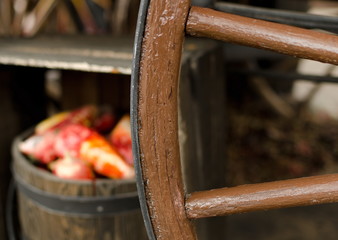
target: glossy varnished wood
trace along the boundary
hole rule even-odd
[[[325,203],[338,202],[338,174],[332,174],[326,175],[303,178],[256,184],[245,185],[229,188],[225,188],[193,193],[188,199],[186,204],[187,214],[189,218],[197,218],[226,215],[246,212],[258,210],[263,210],[287,207],[311,205]]]
[[[310,59],[338,65],[338,38],[337,36],[299,28],[285,25],[258,20],[221,12],[210,9],[197,7],[192,7],[190,11],[186,29],[187,33],[194,36],[207,37],[223,41],[269,50],[301,58]]]
[[[180,64],[185,24],[190,5],[189,1],[180,0],[176,1],[152,0],[149,5],[147,16],[141,56],[138,95],[138,136],[140,147],[140,159],[147,203],[156,239],[168,239],[183,240],[194,239],[195,235],[192,226],[185,213],[184,202],[184,196],[178,140],[178,122],[177,93]]]

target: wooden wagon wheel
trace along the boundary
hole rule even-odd
[[[200,36],[274,51],[302,58],[310,59],[338,65],[338,37],[331,35],[279,24],[246,18],[209,9],[191,6],[189,0],[178,0],[174,1],[164,0],[143,0],[141,4],[138,27],[135,45],[132,84],[132,118],[133,146],[139,193],[143,212],[148,234],[150,239],[172,239],[179,240],[196,239],[196,235],[191,223],[191,219],[216,216],[266,209],[334,202],[338,200],[338,174],[318,176],[265,183],[240,186],[186,194],[184,190],[182,179],[178,140],[177,99],[178,81],[183,40],[186,33],[195,36]]]

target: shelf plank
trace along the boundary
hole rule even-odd
[[[131,73],[133,38],[119,38],[79,36],[72,36],[70,37],[48,37],[29,39],[12,39],[6,38],[0,39],[0,64],[33,67],[39,67],[55,69],[74,70],[90,72],[112,73],[131,75]]]
[[[7,65],[35,67],[54,69],[83,71],[85,72],[108,73],[130,75],[131,71],[133,52],[133,37],[125,37],[113,38],[109,36],[63,36],[61,37],[42,37],[29,39],[9,38],[0,38],[0,64]],[[183,62],[189,59],[191,55],[197,52],[203,52],[208,51],[214,47],[216,43],[212,41],[197,39],[188,39],[185,44],[182,59]]]

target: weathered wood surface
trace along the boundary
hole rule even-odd
[[[137,137],[139,146],[140,162],[148,207],[154,231],[157,239],[164,239],[174,236],[175,239],[195,239],[193,229],[185,218],[181,208],[183,192],[181,174],[179,169],[181,164],[177,143],[178,139],[176,118],[177,110],[177,82],[179,70],[177,65],[180,61],[180,50],[183,39],[177,31],[180,27],[182,17],[177,14],[181,10],[177,7],[181,3],[175,3],[176,10],[171,9],[170,3],[161,5],[161,1],[151,1],[149,5],[140,63],[139,86],[137,100],[138,105],[137,114]],[[188,16],[186,30],[188,34],[195,36],[210,37],[216,39],[275,51],[293,56],[312,59],[334,64],[338,63],[338,53],[337,37],[292,27],[269,23],[262,21],[235,16],[197,7],[192,7]],[[199,203],[198,193],[193,193],[190,206],[190,197],[187,206],[188,212],[195,207],[195,201]],[[208,199],[197,205],[205,210],[211,208],[217,199],[209,204]],[[184,130],[188,132],[185,124],[181,129],[181,140],[190,136],[184,135]],[[197,157],[204,154],[197,146],[197,153],[191,155]],[[216,109],[217,102],[208,106],[212,109]],[[192,134],[198,141],[200,132]],[[196,91],[204,97],[209,95]],[[211,178],[217,174],[212,170]],[[207,107],[204,114],[210,114]],[[189,90],[189,85],[181,85]],[[204,135],[208,136],[208,131],[202,132]],[[196,179],[199,184],[203,184],[200,179]],[[182,150],[182,155],[189,155]],[[189,178],[187,187],[193,187],[189,183]],[[198,218],[193,215],[188,215],[192,218]],[[189,171],[185,165],[184,171]],[[206,156],[203,161],[208,161]],[[203,208],[204,204],[209,207]],[[177,224],[179,218],[181,223]],[[202,163],[197,161],[197,165]],[[184,110],[180,113],[185,114]]]
[[[286,180],[254,184],[243,185],[235,187],[215,189],[207,191],[197,192],[193,193],[187,200],[186,206],[188,218],[197,218],[226,215],[246,212],[258,210],[264,210],[288,207],[313,205],[317,204],[338,202],[338,174],[331,174],[325,175]]]
[[[95,104],[99,106],[107,106],[118,113],[128,113],[130,106],[130,75],[113,74],[91,73],[72,71],[62,71],[62,77],[61,81],[62,91],[61,105],[62,109],[73,109],[85,104]]]
[[[66,240],[71,239],[88,240],[101,239],[106,240],[128,239],[132,240],[143,239],[147,239],[140,210],[133,211],[116,215],[96,216],[79,216],[68,213],[62,213],[54,211],[36,202],[28,197],[23,193],[19,191],[19,212],[21,228],[25,237],[30,240],[43,240],[47,239],[56,240]],[[15,172],[24,182],[45,192],[55,194],[66,196],[77,196],[81,197],[90,196],[109,196],[136,191],[136,185],[134,180],[115,180],[103,179],[94,181],[77,181],[63,180],[55,176],[44,170],[38,169],[31,164],[15,149],[17,145],[14,144],[13,148],[14,168]]]
[[[133,38],[129,37],[113,37],[67,36],[61,37],[52,37],[54,38],[43,37],[31,39],[20,39],[4,38],[0,39],[0,64],[34,67],[39,67],[55,69],[74,70],[89,72],[117,73],[130,75],[131,71],[132,54]]]
[[[54,240],[67,240],[71,239],[78,240],[128,240],[148,239],[144,229],[142,216],[140,211],[134,212],[129,212],[122,215],[117,215],[113,217],[109,216],[95,217],[74,217],[66,215],[62,215],[49,211],[33,202],[24,195],[19,193],[19,207],[20,221],[25,239],[32,240],[43,240],[47,239]]]
[[[309,59],[338,65],[338,37],[334,35],[299,28],[275,23],[243,17],[210,9],[197,7],[192,7],[190,11],[186,29],[187,33],[193,36],[207,37],[219,40],[273,51],[301,58]]]
[[[0,38],[0,64],[6,65],[53,69],[82,71],[87,72],[104,73],[130,76],[131,72],[133,41],[133,37],[114,37],[98,36],[94,37],[90,36],[58,36],[56,37],[39,37],[32,39],[26,39]]]
[[[151,217],[154,233],[157,239],[170,239],[181,240],[195,239],[195,234],[192,225],[185,215],[183,183],[182,179],[178,137],[178,81],[184,34],[185,23],[189,8],[189,1],[166,1],[156,0],[149,3],[146,25],[142,47],[142,55],[140,63],[140,71],[138,95],[138,137],[140,145],[140,151],[142,170],[148,207]]]

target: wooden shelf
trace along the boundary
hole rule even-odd
[[[7,65],[48,68],[53,69],[85,71],[86,72],[109,73],[130,75],[131,71],[133,47],[133,37],[125,37],[119,38],[107,36],[74,36],[58,37],[43,37],[31,39],[20,39],[0,38],[0,64]],[[198,39],[188,39],[185,44],[185,49],[182,60],[183,62],[189,58],[194,53],[203,52],[214,47],[215,42]]]
[[[86,36],[72,36],[70,37],[48,37],[29,39],[0,39],[0,64],[21,66],[38,67],[57,69],[74,70],[90,72],[112,73],[121,74],[131,74],[131,73],[133,38],[90,37]]]

